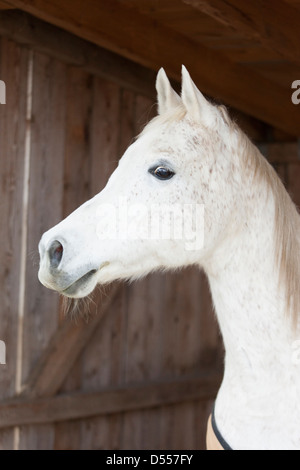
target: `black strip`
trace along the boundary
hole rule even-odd
[[[212,411],[212,415],[211,420],[213,430],[217,438],[224,450],[233,450],[228,444],[223,437],[218,429],[215,418],[215,406],[214,406]]]

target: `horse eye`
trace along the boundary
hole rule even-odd
[[[165,180],[169,179],[173,177],[175,173],[171,170],[168,168],[164,166],[159,166],[151,169],[149,171],[151,174],[161,180]]]

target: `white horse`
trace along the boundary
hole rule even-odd
[[[77,209],[67,218],[44,234],[39,245],[40,257],[39,279],[45,286],[69,297],[85,297],[98,285],[118,279],[136,279],[156,269],[174,269],[193,264],[203,268],[208,277],[213,300],[226,351],[224,378],[216,399],[213,418],[213,430],[222,446],[234,449],[300,449],[300,378],[299,343],[300,219],[296,209],[275,172],[244,134],[229,118],[224,107],[216,106],[206,100],[183,67],[181,98],[172,88],[163,69],[159,71],[156,82],[159,115],[148,124],[142,133],[126,151],[103,191]]]

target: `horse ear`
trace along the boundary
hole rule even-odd
[[[161,68],[157,74],[156,85],[157,94],[158,102],[158,114],[162,114],[167,111],[178,106],[181,102],[179,95],[174,91],[171,85],[163,68]]]
[[[207,101],[204,96],[198,89],[191,78],[189,73],[183,64],[182,66],[182,91],[181,95],[182,101],[188,113],[196,120],[204,123],[208,125],[214,122],[215,115],[215,110],[213,105]]]

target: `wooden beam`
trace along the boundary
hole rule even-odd
[[[134,410],[151,408],[195,400],[203,400],[214,399],[221,382],[221,374],[209,373],[196,378],[131,386],[117,389],[107,389],[93,393],[75,393],[58,395],[50,398],[20,399],[6,400],[0,403],[0,429],[28,424],[50,423],[116,413]]]
[[[34,50],[58,59],[68,64],[83,68],[88,72],[92,74],[116,83],[135,92],[149,97],[154,101],[156,98],[156,92],[154,86],[156,76],[155,72],[103,48],[100,47],[48,23],[19,10],[0,12],[0,34],[7,37],[16,42]]]
[[[76,322],[67,316],[54,334],[52,339],[36,365],[30,376],[23,387],[21,397],[48,397],[54,395],[59,389],[63,383],[69,371],[102,320],[104,315],[116,297],[120,289],[119,285],[113,285],[107,289],[106,295],[99,303],[99,312],[92,311],[89,320],[80,317]],[[97,309],[97,305],[95,305],[93,310]]]
[[[186,65],[200,89],[204,92],[240,110],[289,133],[298,136],[300,132],[300,114],[297,108],[291,101],[291,90],[280,86],[254,72],[249,68],[232,62],[218,51],[211,50],[164,26],[147,16],[114,0],[103,0],[96,2],[89,0],[83,2],[79,0],[53,0],[45,2],[41,0],[6,0],[12,6],[22,9],[44,20],[56,25],[96,44],[108,49],[147,67],[157,70],[160,66],[164,66],[169,75],[176,80],[180,80],[180,67],[182,63]]]
[[[270,1],[260,0],[243,1],[237,0],[183,0],[183,2],[210,16],[220,23],[248,38],[257,41],[263,46],[280,54],[284,58],[300,65],[299,29],[300,19],[300,11],[281,0],[274,0]]]

